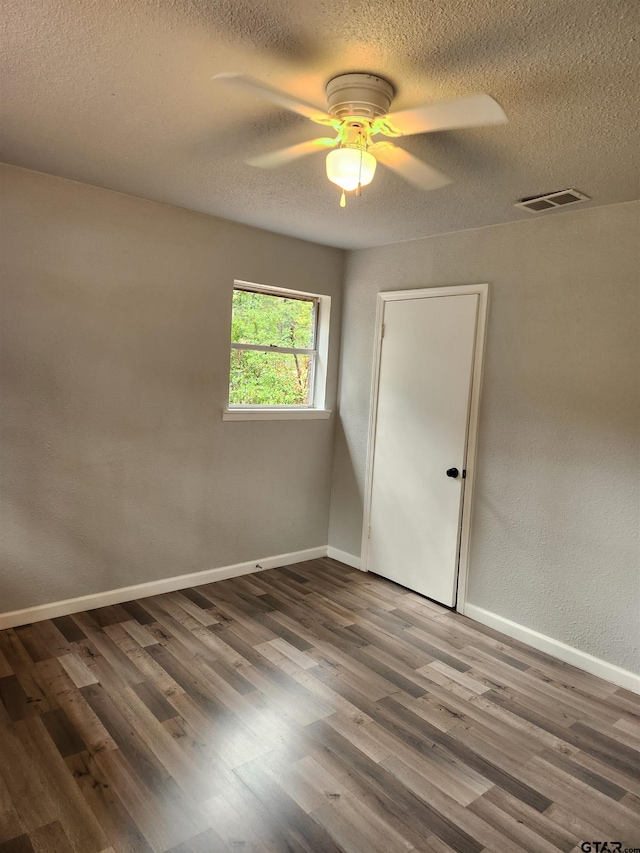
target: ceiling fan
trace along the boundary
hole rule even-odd
[[[247,163],[263,168],[275,168],[317,151],[330,149],[326,161],[327,177],[342,189],[340,205],[345,206],[345,194],[352,191],[359,197],[362,187],[371,183],[378,162],[391,169],[408,182],[422,190],[434,190],[451,182],[446,176],[403,149],[386,140],[374,141],[373,137],[384,136],[392,138],[429,132],[506,123],[507,118],[501,106],[489,95],[478,94],[392,113],[388,112],[395,93],[391,84],[379,76],[363,73],[342,74],[331,79],[326,86],[328,108],[326,112],[287,93],[238,73],[217,74],[213,79],[244,90],[303,116],[318,124],[332,128],[337,134],[333,137],[323,137],[254,157]]]

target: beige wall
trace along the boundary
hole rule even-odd
[[[376,299],[377,291],[479,282],[490,282],[489,322],[479,434],[479,463],[472,531],[469,602],[629,670],[640,670],[639,634],[638,467],[639,434],[639,238],[640,201],[572,212],[349,253],[346,271],[341,359],[340,420],[338,424],[329,544],[352,554],[359,555]]]
[[[4,540],[0,573],[0,612],[157,579],[326,544],[334,421],[221,422],[221,411],[227,390],[232,283],[235,278],[329,294],[333,299],[329,407],[335,400],[343,252],[44,175],[6,166],[2,173],[2,465],[4,496],[1,521]]]
[[[335,399],[343,256],[339,251],[9,166],[2,171],[2,469],[5,499],[1,518],[0,612],[326,544],[334,421],[222,423],[220,415],[226,393],[232,279],[237,278],[325,293],[333,297],[329,406]],[[349,253],[346,269],[340,416],[337,426],[329,541],[336,549],[359,554],[376,294],[380,290],[488,281],[492,287],[479,440],[479,466],[472,538],[469,601],[479,606],[628,669],[638,670],[638,307],[638,229],[640,202],[590,209]]]

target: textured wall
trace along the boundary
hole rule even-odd
[[[1,513],[4,541],[0,574],[0,612],[280,553],[326,544],[334,421],[221,422],[221,411],[226,391],[233,277],[330,294],[333,298],[329,407],[335,398],[343,257],[341,252],[52,177],[8,167],[3,170],[2,463],[5,502]]]
[[[376,295],[377,291],[487,281],[491,285],[487,344],[479,436],[479,462],[472,531],[469,602],[635,672],[639,669],[638,441],[639,287],[638,225],[640,201],[447,235],[350,253],[346,272],[341,363],[340,402],[329,544],[359,555]]]

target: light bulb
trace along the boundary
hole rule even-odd
[[[374,176],[377,162],[374,156],[362,148],[354,148],[344,147],[333,150],[327,155],[326,168],[328,179],[347,192],[355,190],[359,185],[364,186],[370,184]]]

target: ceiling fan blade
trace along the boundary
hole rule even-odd
[[[330,124],[335,121],[328,113],[291,95],[252,78],[238,73],[222,73],[215,75],[212,79],[237,88],[241,88],[257,97],[299,114],[321,124]]]
[[[437,189],[451,182],[450,179],[423,161],[415,157],[405,150],[390,143],[383,142],[370,146],[368,151],[373,154],[377,161],[394,171],[406,181],[420,189],[427,191]]]
[[[384,122],[401,135],[407,135],[446,130],[506,123],[508,119],[502,108],[493,98],[485,94],[479,94],[453,100],[438,102],[411,109],[389,114],[384,118]]]
[[[319,150],[335,147],[340,141],[339,137],[333,138],[318,138],[289,147],[264,154],[251,158],[246,161],[249,165],[256,166],[262,168],[276,168],[287,164],[299,158],[313,153]]]

